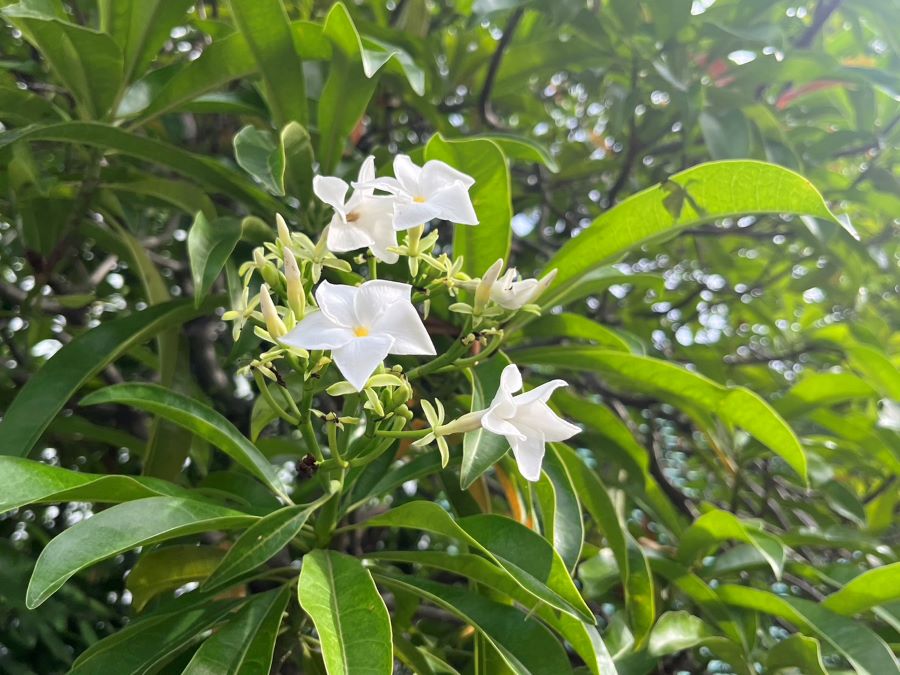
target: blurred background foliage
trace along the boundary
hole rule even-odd
[[[185,240],[195,213],[243,220],[236,262],[268,236],[275,211],[293,213],[307,227],[308,177],[271,168],[279,146],[301,156],[313,143],[322,172],[344,173],[370,153],[384,166],[398,152],[413,152],[438,131],[446,138],[490,136],[511,159],[513,261],[524,274],[540,271],[559,247],[622,199],[659,182],[670,191],[668,205],[676,214],[691,197],[667,177],[709,159],[759,159],[791,168],[811,180],[858,238],[823,220],[776,215],[719,219],[642,246],[617,263],[599,268],[564,314],[533,322],[532,338],[557,347],[614,342],[726,383],[746,386],[767,399],[801,437],[809,462],[810,488],[799,485],[785,463],[742,435],[702,426],[660,390],[582,371],[569,379],[591,402],[561,397],[560,409],[588,427],[582,437],[641,551],[629,587],[659,620],[647,646],[624,615],[622,585],[601,528],[591,526],[578,578],[620,672],[746,672],[742,668],[809,673],[865,667],[825,635],[839,632],[843,613],[896,646],[900,624],[898,575],[863,583],[875,600],[845,603],[831,595],[858,576],[896,564],[897,471],[900,467],[898,341],[898,121],[900,4],[895,0],[359,0],[336,12],[330,2],[285,0],[295,50],[279,53],[272,23],[258,25],[260,41],[248,43],[235,2],[139,2],[131,16],[118,15],[115,0],[0,0],[5,25],[0,42],[0,411],[54,352],[81,332],[132,310],[194,293]],[[92,569],[35,612],[24,611],[23,591],[35,557],[50,537],[92,513],[91,503],[73,503],[16,510],[0,520],[0,673],[62,673],[80,651],[123,625],[133,609],[122,577],[137,557],[131,553]],[[148,420],[138,412],[102,407],[70,411],[52,424],[32,455],[50,464],[103,473],[137,473],[148,436]],[[178,335],[180,360],[160,377],[221,410],[242,429],[250,430],[253,399],[248,382],[236,377],[230,330],[212,313],[186,323]],[[726,512],[766,525],[785,561],[778,580],[753,542],[722,546],[718,555],[686,560],[678,537],[706,511],[708,531],[727,529]],[[153,346],[135,347],[100,371],[98,383],[152,378],[163,365]],[[239,480],[195,438],[185,481],[217,487]],[[464,636],[449,632],[432,651],[450,661]],[[739,635],[751,660],[739,664],[719,642]],[[491,483],[498,504],[518,500],[514,486]],[[656,513],[644,497],[651,486],[666,507]],[[295,137],[281,132],[290,119],[305,125]],[[808,600],[791,614],[778,598]],[[446,487],[429,483],[419,493],[441,496]],[[423,635],[442,635],[427,613]],[[703,593],[728,584],[718,601]],[[566,322],[563,342],[551,322]],[[671,561],[696,564],[689,575]],[[244,147],[233,139],[248,124]],[[224,275],[212,290],[227,293]]]

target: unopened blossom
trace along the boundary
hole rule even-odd
[[[539,481],[546,442],[562,442],[579,432],[580,428],[557,416],[549,407],[546,402],[557,388],[569,386],[563,379],[553,380],[527,392],[514,395],[524,387],[521,375],[515,364],[510,364],[502,370],[500,386],[492,402],[481,418],[481,426],[489,432],[504,436],[510,445],[521,473],[528,481]]]
[[[509,310],[517,310],[528,304],[533,303],[555,279],[558,270],[553,270],[539,280],[534,278],[522,279],[515,268],[509,268],[503,276],[498,276],[503,266],[503,259],[498,259],[485,274],[479,287],[479,291],[486,295],[488,291],[482,287],[489,286],[490,299],[502,307]]]
[[[365,185],[385,191],[393,195],[393,226],[395,230],[404,230],[418,226],[437,218],[460,224],[477,225],[478,221],[468,190],[474,183],[474,179],[439,160],[429,160],[421,167],[413,163],[408,155],[397,155],[393,163],[395,177],[376,178]]]
[[[284,248],[284,271],[286,282],[287,299],[289,307],[294,315],[295,319],[300,320],[305,313],[306,298],[299,266],[293,253],[289,248]]]
[[[345,379],[359,391],[364,388],[368,379],[388,354],[403,355],[435,355],[435,348],[411,300],[411,285],[385,280],[372,280],[357,286],[335,285],[323,280],[314,294],[320,310],[307,314],[300,323],[280,340],[285,344],[308,350],[330,349],[335,364]]]
[[[374,187],[365,187],[375,179],[374,157],[370,156],[362,163],[354,190],[348,200],[347,195],[350,186],[341,178],[317,176],[313,179],[313,190],[317,197],[335,210],[328,229],[327,246],[331,252],[340,253],[369,247],[377,259],[387,263],[396,263],[399,255],[387,249],[397,246],[396,234],[392,225],[394,202],[392,197],[373,195]]]
[[[284,323],[278,314],[275,306],[271,298],[267,285],[263,284],[260,289],[260,307],[266,324],[267,330],[272,338],[279,338],[287,333],[287,329]]]

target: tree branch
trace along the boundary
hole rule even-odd
[[[483,123],[494,128],[499,128],[503,126],[491,107],[490,100],[495,81],[505,52],[524,13],[524,7],[519,7],[510,16],[496,50],[492,56],[487,73],[479,98],[479,113]]]

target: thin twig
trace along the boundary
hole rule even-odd
[[[505,52],[524,13],[524,7],[519,7],[510,16],[496,50],[492,56],[487,73],[479,98],[479,114],[484,124],[494,128],[499,128],[503,126],[491,107],[490,99],[498,72]]]

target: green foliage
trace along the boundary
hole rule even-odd
[[[422,674],[895,673],[900,635],[897,532],[900,408],[897,260],[900,12],[895,2],[646,0],[303,2],[296,0],[24,0],[0,2],[0,417],[0,673],[418,673]],[[354,180],[368,155],[384,178],[397,155],[443,162],[475,179],[468,192],[479,226],[440,222],[396,232],[398,264],[359,250],[335,252],[329,233],[361,219],[358,211],[334,218],[315,176]],[[405,283],[438,355],[389,354],[360,392],[344,380],[336,349],[301,349],[281,339],[321,304],[322,279],[344,288],[377,278]],[[582,433],[545,447],[538,477],[527,481],[515,437],[490,432],[486,416],[509,363],[521,368],[526,392],[560,377],[568,383],[522,424],[543,428],[551,412],[579,426]],[[547,278],[548,287],[512,308],[499,301],[515,291],[484,278],[499,258],[526,277]],[[404,321],[393,305],[383,309],[394,332]]]

